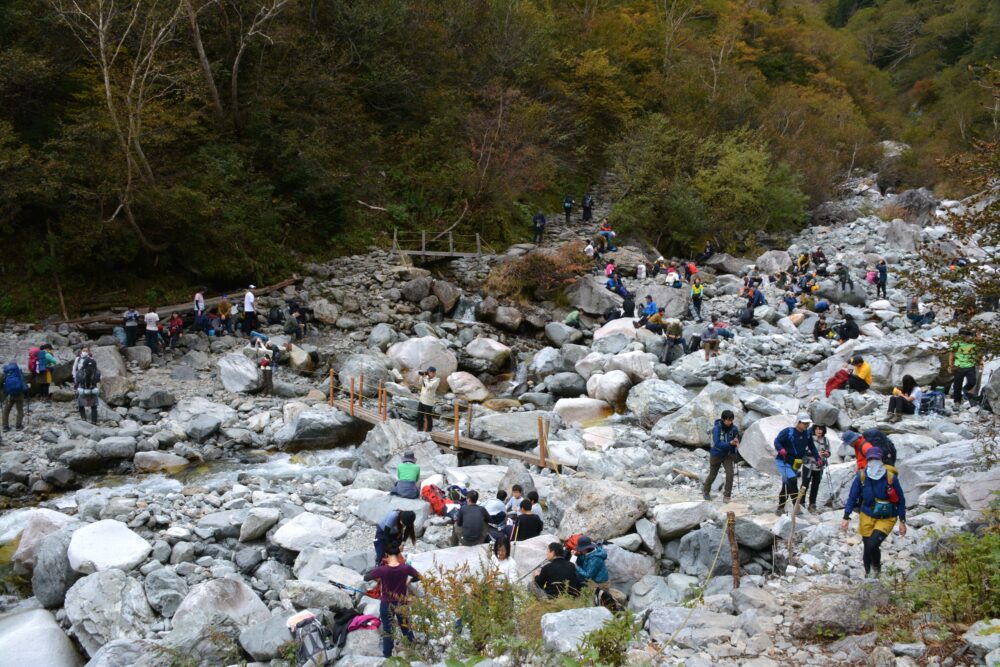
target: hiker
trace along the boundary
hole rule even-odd
[[[615,234],[607,218],[604,218],[599,228],[598,234],[605,239],[608,252],[615,252],[617,249],[613,241]]]
[[[665,283],[676,289],[681,289],[682,283],[679,274],[675,266],[671,264],[666,274]]]
[[[728,323],[722,320],[715,314],[711,314],[708,319],[712,324],[716,331],[719,337],[728,340],[735,338],[735,334],[728,329]]]
[[[139,325],[141,317],[140,313],[133,307],[129,306],[124,313],[123,318],[123,322],[126,335],[126,347],[132,347],[136,345],[138,339]]]
[[[952,342],[950,348],[948,362],[948,372],[953,373],[953,383],[952,394],[955,410],[960,410],[964,399],[969,401],[970,407],[975,405],[978,401],[978,396],[972,393],[977,383],[977,343],[972,331],[965,327],[959,329],[959,339]]]
[[[666,273],[667,267],[667,263],[664,257],[659,256],[653,264],[652,276],[656,276],[662,273]]]
[[[695,275],[698,273],[698,269],[695,263],[690,261],[685,264],[684,270],[685,280],[690,283]]]
[[[387,545],[394,543],[401,544],[408,538],[414,546],[416,542],[415,527],[415,513],[407,510],[390,510],[377,525],[374,542],[375,556],[375,563],[376,567],[382,564]]]
[[[657,304],[654,302],[651,295],[647,295],[643,298],[645,299],[645,304],[643,308],[642,313],[638,321],[638,326],[644,326],[650,317],[658,312]]]
[[[144,317],[145,327],[145,343],[152,353],[159,353],[159,346],[158,342],[159,334],[158,330],[159,316],[154,307],[149,307]]]
[[[534,216],[532,220],[534,234],[533,239],[534,244],[538,245],[542,245],[544,231],[546,224],[546,219],[541,210],[539,210]]]
[[[907,319],[913,323],[918,327],[928,324],[934,321],[935,317],[935,313],[927,308],[923,303],[918,300],[918,297],[912,296],[907,309]]]
[[[683,328],[680,321],[676,319],[670,319],[667,325],[665,333],[666,337],[666,343],[663,353],[663,363],[668,363],[674,346],[680,346],[683,355],[688,354],[688,346],[683,334]]]
[[[655,334],[660,335],[664,333],[665,315],[665,309],[661,307],[657,311],[656,313],[649,317],[644,327]],[[637,329],[638,327],[638,322],[635,323]]]
[[[517,542],[527,540],[538,536],[542,534],[544,527],[543,521],[541,517],[533,512],[534,503],[529,498],[523,498],[519,507],[519,513],[514,517],[514,521],[510,531],[510,537],[512,542]]]
[[[811,260],[810,255],[807,251],[802,251],[798,256],[795,262],[795,269],[799,272],[805,272],[809,265]]]
[[[896,475],[897,449],[891,439],[883,432],[879,429],[874,427],[864,430],[861,434],[862,438],[873,446],[879,448],[882,453],[882,460],[887,470]]]
[[[720,349],[720,330],[716,327],[714,322],[710,321],[708,327],[706,327],[701,336],[701,343],[704,354],[705,361],[709,361],[711,357],[718,356],[721,354]]]
[[[565,325],[578,330],[582,330],[582,327],[580,319],[581,314],[579,310],[574,309],[564,318],[563,323]]]
[[[233,312],[233,304],[228,298],[228,296],[224,294],[218,306],[218,312],[222,325],[227,333],[232,336],[233,332],[233,320],[232,316]]]
[[[609,245],[607,236],[600,232],[598,232],[592,237],[591,242],[595,248],[595,260],[600,262],[602,254],[608,250]]]
[[[839,339],[839,343],[842,344],[849,340],[860,338],[860,330],[851,312],[844,315],[845,320],[841,325],[837,327],[836,332]]]
[[[592,240],[588,240],[583,252],[587,257],[591,258],[595,257],[596,250],[594,244]]]
[[[414,452],[407,450],[403,454],[401,463],[396,466],[397,479],[390,494],[404,498],[413,499],[419,498],[420,494],[419,480],[421,471],[420,466],[416,464]]]
[[[818,269],[820,266],[824,266],[828,264],[828,261],[824,252],[821,247],[817,247],[813,253],[811,258],[813,263]]]
[[[258,326],[258,322],[255,303],[256,299],[255,290],[257,286],[250,284],[246,292],[244,298],[244,305],[243,309],[244,315],[244,323],[242,328],[243,332],[248,333],[256,330]]]
[[[834,334],[831,330],[825,316],[821,315],[814,326],[812,334],[814,341],[818,341],[821,339],[828,339],[832,338]]]
[[[691,297],[690,312],[699,324],[703,321],[701,313],[704,291],[704,286],[702,283],[701,278],[696,276],[691,283]]]
[[[563,206],[565,217],[565,221],[568,226],[571,221],[571,215],[572,211],[575,201],[571,195],[568,194],[564,197]]]
[[[284,327],[284,333],[294,337],[295,341],[301,341],[303,337],[303,326],[300,321],[301,317],[301,312],[297,309],[286,320]]]
[[[858,471],[866,466],[866,455],[868,451],[873,445],[864,438],[861,433],[849,429],[842,433],[842,442],[846,449],[848,447],[853,451],[856,461]]]
[[[495,497],[487,500],[483,505],[489,517],[489,524],[491,528],[498,529],[505,523],[507,518],[506,509],[507,492],[501,489],[497,493]],[[492,530],[490,532],[491,539],[495,539],[497,532]]]
[[[16,361],[11,361],[3,367],[3,391],[4,395],[2,417],[3,431],[10,431],[10,414],[15,405],[17,409],[15,427],[19,431],[23,428],[24,408],[24,403],[28,390],[28,386],[23,373]]]
[[[720,418],[715,421],[712,431],[712,444],[710,450],[709,472],[703,484],[703,498],[711,501],[711,489],[721,466],[725,471],[725,480],[723,500],[728,504],[731,500],[735,460],[740,438],[740,433],[734,422],[734,413],[727,409],[722,412]]]
[[[867,392],[871,385],[872,381],[872,370],[870,364],[865,361],[861,355],[854,355],[844,369],[850,373],[847,382],[848,391],[854,391],[863,394]]]
[[[768,304],[762,290],[758,287],[750,287],[750,288],[747,294],[747,308],[754,310],[759,307]]]
[[[863,561],[866,578],[879,578],[881,571],[881,545],[891,532],[898,518],[900,536],[906,536],[906,503],[902,487],[894,474],[887,470],[882,460],[882,452],[878,447],[868,449],[865,468],[857,473],[852,484],[841,524],[841,531],[846,532],[849,527],[851,514],[856,507],[859,511],[858,531],[864,544]]]
[[[206,311],[204,294],[203,293],[203,288],[199,288],[195,294],[193,300],[193,309],[196,317],[205,313]]]
[[[40,400],[46,401],[50,400],[49,390],[52,380],[52,373],[51,369],[58,365],[58,361],[52,352],[53,348],[51,344],[46,343],[40,346],[36,353],[34,365],[34,383],[37,388],[36,392],[39,396]],[[31,354],[29,350],[29,365],[31,365]]]
[[[792,292],[786,292],[782,299],[783,303],[786,307],[788,315],[793,314],[798,305],[798,301],[795,296]]]
[[[582,203],[582,222],[591,222],[592,220],[593,207],[595,202],[593,194],[587,192],[584,196]]]
[[[605,267],[605,275],[609,278],[616,274],[616,267],[614,259],[609,259]]]
[[[86,409],[90,408],[91,423],[97,425],[97,399],[99,392],[98,385],[101,379],[101,375],[96,362],[92,356],[90,347],[84,345],[74,363],[72,371],[73,383],[77,396],[77,402],[80,418],[86,422]]]
[[[884,298],[887,298],[887,290],[888,272],[886,260],[884,258],[879,260],[878,264],[876,266],[877,275],[876,286],[876,298],[880,295]]]
[[[695,261],[699,264],[703,264],[710,258],[715,254],[715,249],[711,241],[707,241],[705,247],[704,251],[696,256]]]
[[[576,567],[567,560],[565,548],[558,541],[548,544],[547,557],[548,563],[534,573],[534,582],[550,599],[566,593],[575,597],[579,595],[580,585]]]
[[[628,293],[624,296],[621,308],[622,317],[629,318],[634,318],[635,314],[635,303],[634,296],[630,293]]]
[[[437,391],[440,384],[440,378],[436,378],[436,368],[432,366],[425,371],[417,373],[420,378],[420,388],[418,410],[418,431],[432,432],[433,428],[433,423],[434,407],[437,397]]]
[[[794,502],[799,493],[798,484],[798,473],[807,454],[811,454],[815,458],[819,458],[810,428],[811,418],[808,412],[803,411],[798,414],[795,426],[788,427],[780,431],[774,442],[774,447],[777,453],[776,463],[782,482],[776,514],[780,515],[784,514],[786,501]]]
[[[592,581],[596,587],[605,589],[609,588],[609,574],[606,562],[608,555],[604,548],[596,543],[587,535],[582,535],[578,539],[573,552],[576,557],[576,571],[578,580],[581,587]]]
[[[420,581],[421,577],[416,569],[405,563],[402,557],[400,544],[393,543],[388,545],[384,551],[389,561],[384,565],[378,565],[364,575],[364,581],[377,580],[380,584],[380,605],[379,616],[381,623],[383,658],[391,658],[394,649],[393,622],[398,622],[401,632],[410,643],[416,640],[404,617],[396,608],[406,604],[408,591],[407,586],[410,581]]]
[[[507,583],[516,583],[520,577],[516,562],[511,556],[512,549],[510,541],[505,535],[501,534],[495,538],[493,544],[492,557],[491,562],[498,569],[500,574]]]
[[[636,279],[643,282],[647,277],[647,266],[648,266],[646,262],[639,262],[636,266]]]
[[[827,435],[827,425],[813,424],[812,429],[813,440],[819,457],[814,457],[810,452],[803,458],[802,469],[802,484],[803,496],[808,490],[808,512],[817,513],[816,501],[824,469],[827,464],[830,454],[829,442]]]
[[[888,405],[888,421],[894,423],[902,420],[903,416],[917,414],[923,394],[912,375],[904,375],[900,387],[894,387]]]
[[[835,274],[840,284],[841,291],[846,291],[849,284],[851,290],[854,291],[854,284],[848,268],[841,262],[837,262]]]
[[[183,330],[184,324],[183,320],[178,313],[175,311],[171,313],[168,323],[169,343],[171,350],[175,350],[177,346]]]
[[[480,494],[475,490],[471,490],[466,497],[466,504],[461,507],[455,519],[455,540],[462,546],[473,546],[481,544],[488,540],[489,515],[483,507],[477,504]]]

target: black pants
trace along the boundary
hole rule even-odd
[[[418,431],[423,431],[430,432],[433,428],[433,406],[421,403],[418,403],[418,414],[417,425]]]
[[[24,394],[9,395],[4,399],[2,423],[4,429],[9,428],[10,415],[12,408],[16,407],[16,428],[21,429],[23,425],[24,407]]]
[[[973,396],[972,391],[977,383],[977,374],[975,366],[967,368],[960,368],[956,367],[954,370],[953,389],[953,399],[956,403],[960,403],[963,398],[969,398]]]
[[[802,472],[803,490],[808,489],[809,501],[810,507],[815,505],[823,473],[823,469],[809,469],[803,468]]]
[[[571,209],[566,209],[564,210],[565,214],[565,220],[567,225],[570,223],[571,219]]]
[[[703,488],[704,493],[710,493],[711,488],[715,481],[719,471],[720,467],[724,468],[725,472],[724,498],[730,498],[733,484],[734,468],[734,457],[730,456],[722,457],[710,456],[710,464],[709,473],[704,483]]]
[[[543,236],[543,230],[537,228],[534,232],[534,243],[537,245],[541,245]]]
[[[848,381],[847,383],[849,391],[855,391],[861,393],[866,393],[870,387],[870,385],[860,378],[853,374],[848,377]]]
[[[881,553],[880,548],[882,543],[889,535],[878,530],[873,530],[871,536],[862,538],[864,547],[863,556],[863,562],[866,575],[873,568],[881,568]]]
[[[887,286],[887,282],[884,282],[880,280],[876,282],[876,294],[877,298],[880,294],[883,298],[887,298],[886,290]]]
[[[915,414],[916,408],[914,402],[909,401],[902,397],[898,396],[891,396],[889,403],[888,410],[889,414],[898,413],[909,415]]]
[[[655,334],[662,335],[663,331],[662,325],[654,323],[647,323],[644,327]]]
[[[268,368],[269,369],[262,369],[262,386],[261,391],[262,395],[269,396],[273,393],[273,374],[272,370]]]
[[[799,493],[798,486],[798,478],[793,478],[791,479],[783,480],[781,489],[779,493],[779,509],[784,508],[786,501],[794,502]]]
[[[126,335],[126,347],[132,347],[136,345],[138,338],[138,325],[134,326],[128,326],[124,327]]]
[[[93,424],[97,424],[97,406],[96,401],[90,407],[91,421]],[[82,420],[86,421],[86,409],[82,404],[78,408],[80,416]]]
[[[248,337],[251,332],[257,330],[258,325],[258,321],[256,312],[246,312],[245,314],[243,326],[243,331]]]
[[[842,291],[846,291],[848,284],[852,291],[854,288],[853,280],[849,277],[841,277],[839,278],[841,289]]]

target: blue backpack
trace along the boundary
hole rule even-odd
[[[21,371],[19,367],[15,362],[11,362],[3,367],[4,391],[8,396],[16,396],[26,393],[27,387]]]

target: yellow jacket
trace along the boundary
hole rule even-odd
[[[868,362],[864,362],[859,366],[855,366],[853,371],[855,376],[862,380],[868,385],[872,385],[872,372],[870,364]]]

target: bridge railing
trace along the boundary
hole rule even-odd
[[[446,256],[451,255],[481,255],[483,244],[479,234],[457,234],[451,231],[444,233],[423,231],[415,232],[404,232],[394,229],[393,236],[393,249],[401,254],[428,255]]]

